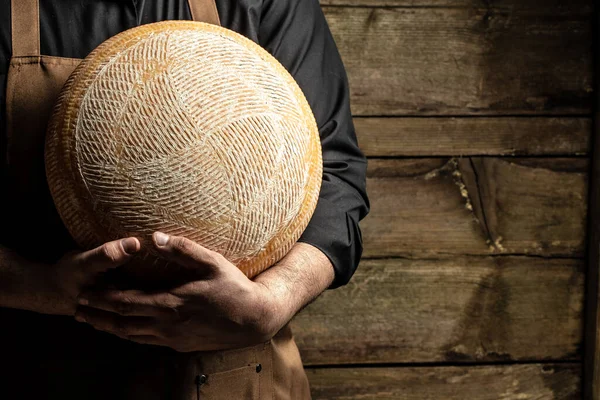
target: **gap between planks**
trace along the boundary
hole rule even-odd
[[[551,359],[549,360],[527,360],[503,361],[461,362],[463,363],[451,362],[429,362],[407,363],[355,363],[333,364],[305,364],[304,367],[308,369],[342,369],[365,368],[440,368],[463,367],[507,366],[522,365],[559,364],[583,364],[582,360],[572,359]]]

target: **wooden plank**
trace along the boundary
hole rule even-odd
[[[590,112],[592,85],[591,60],[591,22],[589,10],[569,10],[563,14],[541,5],[531,10],[517,7],[501,9],[459,8],[433,8],[323,7],[349,75],[353,112],[359,116],[410,115],[586,114]],[[515,0],[509,4],[517,4],[520,0]]]
[[[342,288],[326,292],[297,316],[293,323],[295,337],[306,365],[371,363],[464,362],[527,360],[577,360],[581,358],[583,292],[584,286],[583,261],[568,259],[542,259],[535,257],[458,257],[448,260],[418,260],[396,259],[363,261],[350,283]]]
[[[403,399],[426,400],[496,400],[500,399],[571,400],[580,399],[580,380],[581,366],[577,364],[535,364],[527,365],[451,367],[381,368],[348,368],[306,369],[311,385],[313,399],[334,400],[398,400]]]
[[[477,186],[482,200],[480,209],[483,214],[484,225],[487,226],[489,240],[493,243],[495,251],[531,254],[583,255],[585,248],[585,229],[587,190],[587,178],[588,160],[560,159],[531,159],[523,158],[513,159],[509,162],[491,158],[473,158],[471,163],[477,176],[476,181],[469,185],[469,181],[465,178],[465,183],[468,190]]]
[[[369,160],[367,189],[371,200],[371,212],[361,224],[363,233],[365,257],[384,257],[395,256],[427,258],[449,255],[524,254],[548,256],[583,257],[584,251],[588,160],[573,158],[500,158],[487,157],[454,159],[439,158],[375,160]]]
[[[600,209],[598,205],[600,201],[600,141],[597,135],[600,130],[600,114],[596,118],[594,159],[590,182],[591,185],[589,227],[588,265],[586,278],[587,284],[586,311],[585,316],[585,330],[584,389],[584,400],[600,400],[600,281]]]
[[[357,117],[354,121],[361,149],[368,156],[420,156],[501,155],[586,155],[589,150],[591,134],[591,118],[506,117],[494,118],[421,118],[417,117],[399,118],[371,118]]]
[[[524,9],[537,9],[542,8],[551,9],[555,12],[565,12],[565,10],[576,10],[590,12],[593,6],[592,0],[571,0],[567,2],[563,0],[523,0],[519,1],[511,0],[496,0],[492,1],[478,0],[320,0],[320,5],[325,6],[329,5],[336,6],[368,6],[372,7],[376,6],[385,7],[445,7],[486,8],[493,9],[504,8],[513,9],[517,8]]]
[[[589,222],[588,227],[589,243],[587,255],[588,255],[586,312],[585,317],[585,348],[584,371],[584,400],[600,400],[600,209],[599,205],[600,199],[600,80],[596,76],[596,85],[593,142],[593,153],[592,168],[590,172]],[[596,75],[600,70],[600,53],[597,48],[600,43],[600,8],[596,2],[596,8],[593,17],[595,24],[594,38],[595,58],[595,69]]]

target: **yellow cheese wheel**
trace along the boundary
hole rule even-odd
[[[233,31],[209,24],[186,21],[167,21],[137,27],[114,36],[95,49],[76,69],[63,88],[48,128],[45,159],[48,183],[58,212],[74,239],[84,248],[92,248],[110,240],[130,236],[139,237],[145,250],[136,264],[139,274],[151,276],[158,262],[150,249],[151,234],[156,231],[183,236],[222,254],[251,278],[280,260],[291,248],[306,227],[316,207],[322,176],[322,157],[318,129],[311,109],[297,83],[278,61],[258,45]]]

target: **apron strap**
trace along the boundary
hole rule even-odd
[[[39,0],[11,0],[12,47],[12,57],[29,56],[40,56],[40,31],[39,8]]]
[[[193,21],[209,23],[220,26],[220,22],[215,0],[188,0],[188,2]],[[12,0],[15,1],[20,1],[18,0]]]

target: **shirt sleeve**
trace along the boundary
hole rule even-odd
[[[357,267],[362,254],[362,241],[359,222],[369,212],[369,202],[366,192],[366,159],[358,147],[350,109],[348,82],[344,67],[318,0],[264,0],[259,31],[259,44],[276,57],[293,76],[303,91],[314,113],[318,126],[322,145],[323,165],[323,179],[317,206],[311,221],[299,240],[314,246],[323,252],[332,262],[335,272],[335,280],[330,288],[342,286],[349,281]]]

